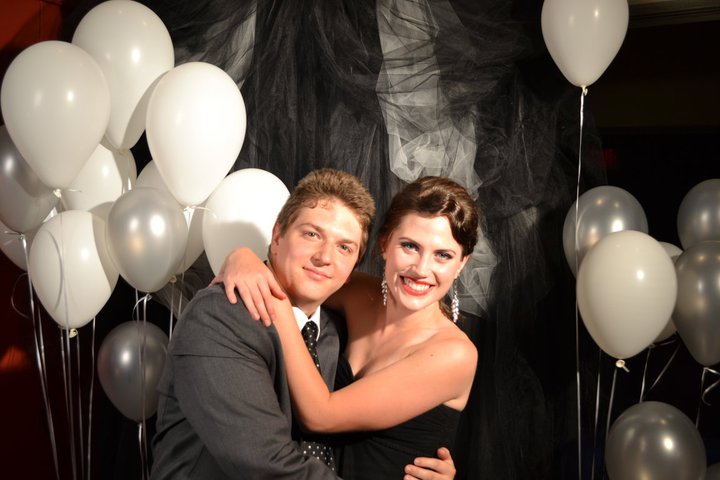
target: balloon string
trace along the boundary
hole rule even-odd
[[[596,392],[595,411],[593,433],[594,431],[593,440],[593,450],[592,448],[593,455],[591,469],[591,479],[595,479],[595,470],[596,454],[598,430],[598,424],[600,404],[601,371],[602,350],[598,349],[598,367],[596,387]]]
[[[183,213],[188,229],[188,234],[190,228],[191,222],[196,209],[200,209],[202,207],[191,206],[187,206],[183,208]],[[189,246],[187,242],[183,254],[181,267],[185,267],[188,260],[187,256],[188,254],[188,248]],[[171,305],[172,308],[172,302]]]
[[[80,356],[80,351],[81,347],[80,342],[80,336],[78,332],[75,338],[77,381],[77,394],[78,416],[78,431],[79,457],[81,460],[84,456],[83,433],[84,429],[83,426],[82,391],[82,382]],[[85,474],[84,467],[84,463],[80,461],[80,479],[84,478]]]
[[[705,378],[708,370],[706,366],[702,372],[700,390],[700,398],[698,402],[695,425],[699,430],[699,425],[703,394],[704,390]]]
[[[577,407],[577,428],[578,440],[577,444],[578,456],[578,479],[582,480],[582,459],[581,396],[580,362],[579,343],[579,316],[578,312],[577,295],[576,297],[575,320],[575,345],[576,367],[576,385]],[[578,169],[576,187],[575,218],[575,272],[577,275],[579,259],[578,228],[578,217],[579,213],[578,209],[580,185],[582,167],[582,141],[584,109],[584,98],[587,93],[587,89],[583,86],[580,101],[580,128],[578,158]]]
[[[28,268],[27,274],[30,310],[30,317],[32,321],[33,331],[33,339],[35,350],[36,362],[39,374],[43,400],[50,437],[51,448],[55,470],[56,479],[59,480],[59,469],[56,440],[54,428],[54,422],[49,399],[44,347],[44,339],[42,327],[42,322],[39,315],[39,311],[37,311],[37,323],[36,320],[36,313],[32,283],[29,268],[29,255],[26,236],[22,233],[19,237],[22,244],[23,250]],[[14,303],[14,292],[17,285],[17,280],[11,298],[11,304],[16,313],[27,319],[27,316],[21,313],[16,307]],[[23,277],[21,275],[18,280]]]
[[[713,390],[720,385],[720,378],[704,390],[701,399],[706,405],[711,406],[711,404],[705,400],[706,395],[710,393]],[[708,372],[720,376],[720,372],[719,372],[708,367],[704,367],[704,372]]]
[[[646,354],[645,361],[642,378],[639,402],[642,402],[644,397],[645,386],[648,367],[649,363],[649,359],[653,348],[654,348],[654,343],[648,346]]]
[[[73,475],[73,479],[77,479],[77,473],[75,441],[76,440],[74,410],[72,398],[73,390],[71,359],[70,338],[77,335],[77,330],[70,328],[69,302],[67,285],[68,281],[66,273],[64,257],[64,250],[54,237],[53,242],[57,251],[59,260],[61,285],[61,292],[63,296],[64,304],[65,326],[64,335],[61,334],[61,343],[64,336],[67,357],[63,353],[63,359],[67,364],[67,370],[65,378],[65,384],[66,404],[68,415],[69,432],[70,436],[71,462]],[[60,215],[60,237],[65,239],[63,217]],[[57,188],[54,192],[59,199],[63,199],[61,190]]]
[[[143,479],[147,477],[147,443],[146,413],[145,406],[146,400],[145,381],[146,377],[145,370],[146,331],[147,320],[147,302],[152,297],[148,294],[142,298],[143,305],[142,320],[142,342],[139,346],[139,365],[141,381],[141,413],[140,430],[141,466]]]
[[[615,389],[617,374],[619,368],[625,368],[622,366],[618,365],[618,368],[613,369],[613,377],[610,396],[607,415],[606,424],[605,438],[607,439],[609,433],[612,417],[612,410],[614,402]]]
[[[145,466],[146,461],[145,456],[145,451],[143,443],[144,433],[143,422],[138,422],[138,440],[139,452],[141,463],[141,470],[142,480],[146,480],[147,476]]]
[[[720,376],[720,373],[708,367],[704,367],[701,379],[700,394],[700,398],[698,404],[695,424],[696,428],[699,428],[701,409],[702,404],[711,405],[705,401],[705,397],[708,393],[716,388],[720,383],[720,379],[715,382],[707,388],[704,387],[705,383],[705,378],[708,373],[712,373]]]
[[[70,442],[69,440],[73,479],[77,479],[76,453],[75,448],[74,411],[72,399],[71,359],[69,338],[70,334],[69,330],[60,329],[60,336],[61,354],[63,369],[64,388],[65,398],[66,412],[68,419]]]
[[[91,370],[90,385],[88,399],[88,419],[87,442],[88,449],[87,450],[87,479],[89,480],[92,478],[91,471],[91,446],[92,418],[93,396],[95,372],[95,349],[96,327],[96,319],[94,316],[92,320],[91,343]]]
[[[663,368],[647,391],[648,394],[657,384],[666,372],[672,362],[676,356],[680,347],[679,342],[673,353]],[[644,394],[642,394],[640,401],[644,401]],[[660,344],[665,346],[667,344]]]
[[[185,271],[183,271],[180,278],[179,292],[178,305],[177,318],[179,319],[182,312],[183,307],[182,304],[184,287],[185,277]]]
[[[173,324],[173,312],[174,304],[175,290],[176,278],[174,275],[171,280],[171,295],[169,305],[170,303],[170,308],[168,328],[168,338],[170,339],[172,338]]]

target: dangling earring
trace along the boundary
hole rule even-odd
[[[387,286],[387,282],[384,275],[383,276],[381,283],[381,289],[383,302],[383,306],[387,306],[387,292],[388,288]]]
[[[459,300],[457,295],[457,291],[455,282],[454,280],[452,287],[451,304],[452,322],[457,323],[459,316]]]

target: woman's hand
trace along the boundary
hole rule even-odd
[[[250,315],[256,320],[262,320],[264,325],[269,326],[272,322],[272,318],[275,313],[272,298],[283,300],[288,297],[278,283],[273,273],[257,256],[252,250],[246,247],[239,247],[231,252],[226,258],[217,276],[212,280],[210,284],[223,283],[228,300],[234,304],[238,302],[234,291],[237,290]]]
[[[452,458],[448,449],[443,447],[438,449],[437,454],[437,458],[433,458],[419,457],[415,459],[413,465],[408,465],[404,468],[406,474],[402,480],[453,480],[455,476],[456,472]]]

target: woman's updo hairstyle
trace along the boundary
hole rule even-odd
[[[412,213],[430,217],[443,216],[448,219],[453,237],[462,246],[462,255],[467,256],[472,252],[478,240],[480,221],[480,213],[474,201],[466,189],[451,179],[437,176],[424,176],[407,185],[395,195],[385,215],[379,231],[379,243],[382,249],[394,230],[405,216]]]

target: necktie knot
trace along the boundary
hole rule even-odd
[[[312,321],[307,321],[301,330],[302,336],[304,340],[306,345],[310,348],[311,345],[315,345],[317,341],[318,327],[316,323]]]

